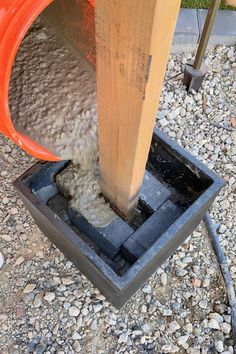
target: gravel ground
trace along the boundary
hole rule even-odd
[[[229,309],[223,281],[203,223],[197,229],[185,243],[157,271],[136,295],[118,312],[64,256],[41,233],[13,189],[11,182],[33,164],[34,160],[0,135],[0,160],[1,164],[0,179],[0,290],[0,353],[45,353],[49,354],[78,353],[104,354],[109,353],[188,353],[193,354],[220,353],[229,354],[233,352]],[[212,209],[214,220],[221,225],[219,229],[220,238],[229,261],[232,276],[236,280],[236,261],[235,222],[236,204],[235,195],[236,125],[234,108],[236,85],[234,80],[236,67],[234,47],[217,47],[209,53],[210,68],[202,90],[198,93],[187,94],[181,82],[181,76],[175,76],[181,72],[182,65],[192,56],[179,54],[170,58],[157,121],[159,127],[223,177],[226,185],[214,203]]]

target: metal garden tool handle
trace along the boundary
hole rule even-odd
[[[209,39],[212,29],[217,13],[221,0],[212,0],[210,4],[204,26],[203,30],[198,47],[196,55],[193,66],[194,69],[200,69],[205,53],[209,40]]]
[[[201,36],[197,51],[194,62],[190,62],[185,65],[184,75],[183,82],[189,92],[192,89],[197,92],[201,86],[202,83],[207,72],[207,67],[204,65],[203,60],[209,40],[209,39],[220,2],[220,0],[212,0],[210,4],[204,26]]]

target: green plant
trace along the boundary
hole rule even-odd
[[[182,0],[181,5],[181,7],[188,8],[208,8],[209,6],[210,0]],[[220,8],[223,9],[228,9],[235,10],[235,8],[227,6],[221,5]]]

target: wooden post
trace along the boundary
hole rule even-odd
[[[224,2],[224,5],[235,7],[236,7],[236,0],[224,0],[223,4]]]
[[[97,83],[99,126],[99,154],[101,174],[101,186],[103,193],[123,214],[127,215],[137,203],[139,193],[143,178],[152,136],[153,129],[169,53],[180,5],[180,0],[97,0],[95,12],[96,51],[97,59]]]

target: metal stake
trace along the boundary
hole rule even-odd
[[[198,47],[194,62],[187,63],[185,67],[183,83],[187,86],[188,91],[193,88],[196,93],[199,89],[207,72],[207,69],[203,62],[204,55],[207,47],[212,29],[221,0],[212,0],[209,7],[203,30]]]

